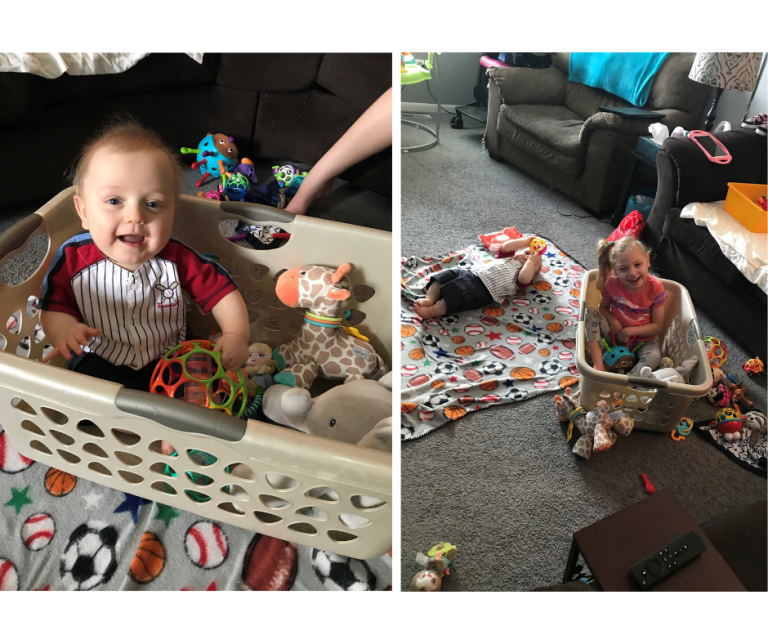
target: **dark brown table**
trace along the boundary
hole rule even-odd
[[[563,582],[571,581],[580,553],[600,586],[604,591],[637,591],[641,589],[630,572],[630,567],[653,552],[692,530],[698,533],[706,545],[707,550],[693,560],[653,586],[651,591],[742,591],[746,590],[690,514],[670,490],[662,490],[575,533],[574,534]]]

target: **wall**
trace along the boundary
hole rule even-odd
[[[477,82],[477,77],[481,53],[443,53],[439,56],[435,56],[438,60],[442,104],[448,106],[465,105],[474,102],[473,90]],[[425,82],[419,84],[404,87],[401,92],[401,101],[405,103],[413,103],[434,105],[436,101],[430,96]],[[429,86],[436,99],[438,95],[437,90],[438,86],[433,71],[433,80],[429,82]],[[416,59],[427,59],[428,52],[412,52]]]

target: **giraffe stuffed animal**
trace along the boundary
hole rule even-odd
[[[599,401],[594,410],[587,412],[579,405],[581,391],[571,395],[571,388],[566,388],[564,396],[556,395],[554,399],[557,411],[557,417],[560,422],[570,422],[577,428],[581,435],[574,445],[572,452],[586,459],[590,458],[593,452],[603,452],[609,450],[616,438],[617,434],[628,438],[634,426],[634,420],[621,411],[610,412],[607,402],[603,400]]]
[[[308,309],[303,326],[293,341],[278,347],[272,352],[280,372],[274,378],[276,383],[309,389],[317,376],[347,382],[359,379],[370,378],[386,370],[386,365],[367,341],[356,329],[341,326],[346,306],[351,296],[348,274],[351,270],[350,264],[344,264],[337,268],[313,265],[306,265],[295,267],[282,273],[276,282],[276,295],[285,305],[295,308],[300,307]]]

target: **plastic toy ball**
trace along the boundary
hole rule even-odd
[[[210,177],[217,178],[221,176],[222,168],[227,172],[232,172],[238,164],[237,160],[238,150],[232,137],[219,133],[213,134],[209,133],[200,142],[197,148],[181,148],[181,154],[197,154],[197,160],[191,166],[192,170],[199,169],[203,177],[195,184],[198,188]]]
[[[234,173],[226,179],[225,189],[230,188],[247,191],[250,187],[250,182],[248,178],[242,174],[238,173]]]
[[[247,379],[242,369],[235,372],[224,370],[221,364],[221,352],[213,352],[214,344],[206,340],[191,340],[183,343],[169,350],[160,360],[153,373],[149,391],[221,411],[237,417],[243,417],[247,407]]]
[[[721,368],[726,361],[727,360],[728,352],[726,345],[718,338],[711,336],[705,336],[704,338],[705,348],[707,352],[709,362],[712,367]]]
[[[535,237],[530,240],[529,248],[532,253],[542,255],[546,252],[547,248],[547,243],[542,239],[538,237]]]

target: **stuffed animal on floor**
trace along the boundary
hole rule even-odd
[[[457,553],[456,547],[449,543],[445,542],[440,542],[428,552],[427,556],[421,555],[416,559],[423,558],[420,562],[424,567],[412,578],[411,590],[417,592],[428,592],[439,591],[441,588],[443,576],[450,574],[450,568],[453,564]]]
[[[646,378],[653,378],[661,381],[681,384],[685,384],[686,378],[691,371],[698,363],[698,356],[693,356],[692,358],[685,360],[682,364],[675,369],[671,368],[663,368],[652,371],[650,367],[643,367],[640,371],[640,376]]]
[[[768,420],[765,414],[755,411],[750,411],[743,416],[744,427],[751,429],[749,440],[750,445],[753,447],[765,438],[768,427]]]
[[[301,307],[309,309],[305,314],[304,323],[294,340],[275,349],[273,355],[280,371],[275,377],[275,383],[309,389],[317,376],[346,382],[372,377],[386,369],[385,364],[365,338],[354,328],[341,325],[346,307],[351,295],[348,274],[351,270],[350,264],[344,264],[337,268],[309,265],[295,267],[282,273],[276,282],[276,294],[282,303],[292,308]]]
[[[603,452],[609,450],[615,441],[617,434],[628,438],[634,426],[634,420],[621,411],[610,412],[607,402],[603,400],[599,401],[596,408],[588,413],[580,405],[580,391],[572,396],[570,388],[566,388],[564,396],[556,395],[554,399],[557,411],[557,417],[560,422],[570,422],[568,430],[567,440],[570,440],[573,426],[577,428],[581,435],[574,445],[572,452],[586,459],[590,458],[593,452]]]
[[[391,452],[392,432],[392,376],[391,372],[378,380],[354,380],[336,386],[313,399],[307,390],[276,384],[265,391],[263,401],[263,411],[268,418],[283,425],[314,435],[380,450]]]

